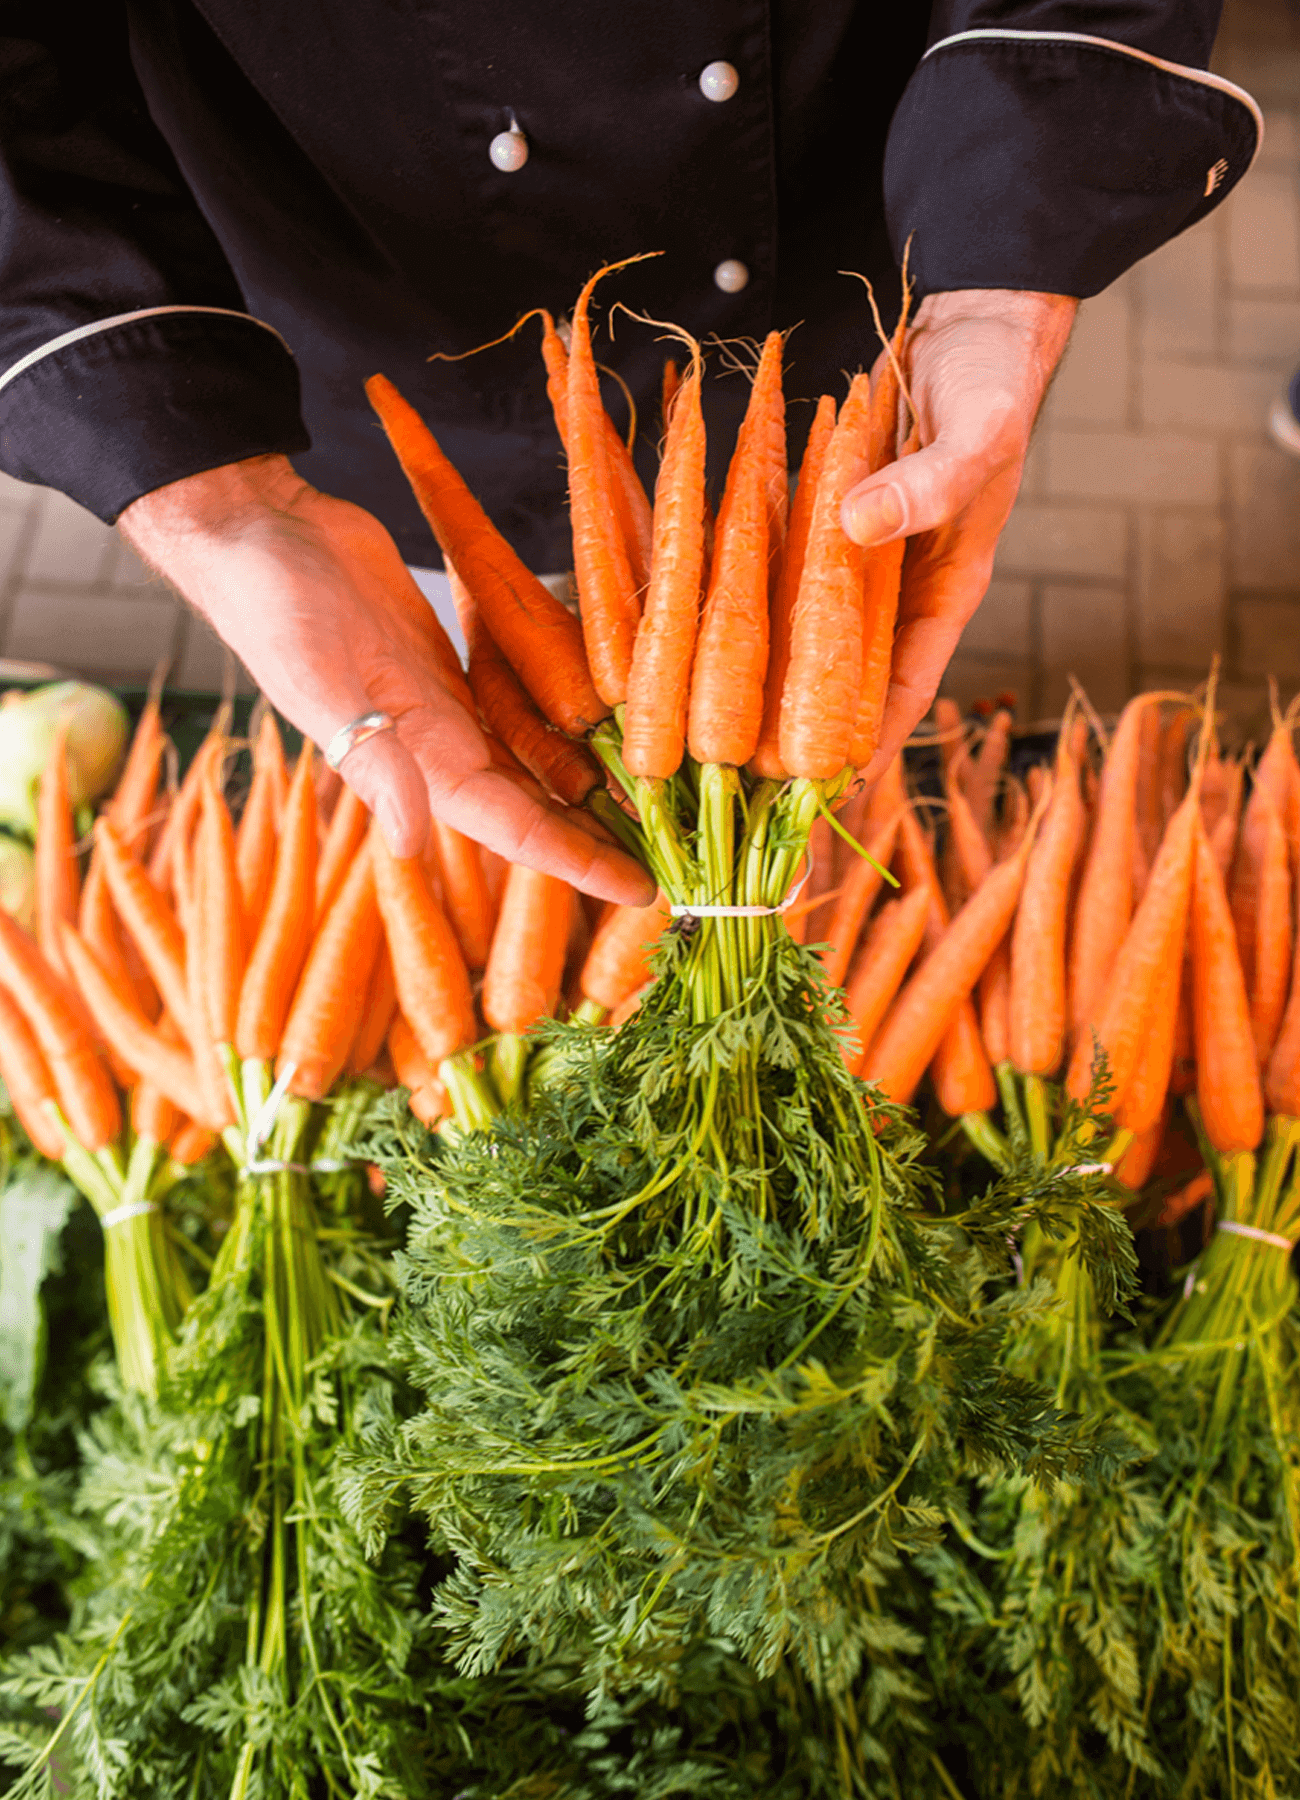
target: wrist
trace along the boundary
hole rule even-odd
[[[149,562],[159,567],[170,549],[185,541],[229,539],[239,535],[253,519],[270,511],[283,512],[306,485],[283,453],[269,453],[203,471],[170,483],[137,498],[120,514],[117,528],[136,551]]]
[[[1079,306],[1077,297],[1015,289],[966,289],[935,292],[925,296],[915,318],[916,331],[932,331],[978,320],[988,320],[1016,333],[1031,345],[1033,357],[1047,379],[1063,353]]]

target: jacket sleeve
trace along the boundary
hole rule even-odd
[[[110,0],[0,0],[0,468],[19,479],[58,487],[110,524],[133,499],[169,482],[250,455],[310,447],[300,415],[297,364],[277,331],[249,316],[236,279],[148,112],[130,60],[125,11]]]
[[[934,0],[928,48],[905,90],[889,130],[884,172],[887,215],[896,256],[911,239],[909,264],[921,293],[972,287],[1034,290],[1085,297],[1097,293],[1142,257],[1201,219],[1222,201],[1247,171],[1262,141],[1263,119],[1250,94],[1206,70],[1222,0]]]

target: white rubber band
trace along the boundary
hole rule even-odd
[[[1062,1174],[1080,1176],[1095,1174],[1109,1175],[1113,1173],[1113,1165],[1109,1162],[1095,1162],[1068,1167],[1062,1171]]]
[[[1275,1233],[1231,1220],[1217,1220],[1215,1230],[1236,1235],[1277,1248],[1289,1254],[1294,1249],[1294,1241]]]
[[[240,1171],[241,1175],[255,1175],[291,1172],[308,1174],[312,1171],[309,1165],[273,1159],[259,1159],[246,1162]]]
[[[671,917],[715,918],[720,917],[750,918],[782,914],[794,903],[811,874],[812,866],[810,858],[809,865],[805,872],[789,891],[783,901],[776,906],[750,905],[677,904],[669,907]]]
[[[136,1217],[158,1211],[157,1204],[149,1200],[119,1205],[101,1218],[101,1229],[107,1231]]]
[[[337,1158],[320,1158],[314,1160],[310,1165],[310,1172],[317,1173],[327,1173],[346,1172],[358,1166],[354,1160]]]
[[[245,1161],[240,1175],[273,1173],[299,1169],[304,1166],[275,1160],[260,1159],[260,1152],[271,1134],[279,1107],[296,1072],[296,1062],[287,1064],[250,1123],[245,1145]]]

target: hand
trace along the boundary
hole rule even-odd
[[[921,305],[909,343],[908,384],[919,415],[921,450],[857,484],[845,497],[841,514],[845,532],[859,544],[873,545],[908,536],[896,638],[879,750],[864,774],[868,785],[875,782],[927,711],[961,634],[987,590],[998,537],[1015,501],[1032,427],[1071,328],[1078,302],[1070,297],[1005,290],[965,290],[929,295]]]
[[[312,489],[282,456],[269,454],[187,478],[139,498],[121,514],[120,529],[132,546],[189,600],[239,656],[276,708],[316,744],[326,744],[341,725],[373,709],[391,713],[398,727],[369,739],[348,754],[340,773],[373,811],[395,856],[414,856],[426,840],[430,813],[509,859],[561,877],[587,893],[640,906],[653,901],[654,884],[634,860],[528,795],[494,768],[477,722],[441,679],[422,621],[428,608],[387,531],[365,510]]]

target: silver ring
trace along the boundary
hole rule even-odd
[[[338,772],[341,764],[354,749],[372,737],[396,729],[396,722],[387,712],[371,711],[338,728],[324,751],[325,761],[331,770]]]

